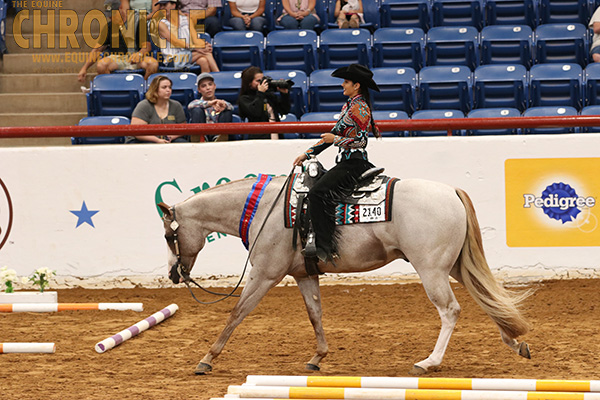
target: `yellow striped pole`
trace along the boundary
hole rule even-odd
[[[248,399],[292,399],[301,400],[310,399],[333,400],[353,399],[388,400],[600,400],[600,393],[547,392],[509,391],[474,390],[450,390],[428,389],[384,389],[362,388],[318,387],[288,387],[243,385],[241,386],[229,386],[227,395]]]
[[[358,377],[336,376],[289,376],[249,375],[245,384],[261,386],[324,387],[371,388],[422,389],[469,390],[520,391],[573,392],[600,392],[600,380],[546,380],[524,379],[476,378],[471,379],[465,378],[425,378],[403,377]]]

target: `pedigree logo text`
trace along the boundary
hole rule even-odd
[[[597,203],[600,192],[600,179],[596,172],[600,166],[600,158],[553,158],[549,159],[508,159],[505,163],[506,223],[507,245],[513,247],[555,247],[596,246],[600,245],[600,231],[597,214],[600,208]]]

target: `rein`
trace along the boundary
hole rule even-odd
[[[175,206],[172,207],[172,221],[170,226],[174,233],[166,237],[167,241],[173,241],[175,252],[177,259],[176,265],[178,274],[184,279],[184,282],[193,298],[197,302],[205,305],[214,304],[224,300],[230,297],[241,297],[238,295],[234,294],[241,284],[245,275],[250,257],[264,227],[267,221],[293,174],[295,165],[289,174],[272,204],[257,234],[256,238],[250,247],[246,261],[241,275],[235,287],[228,293],[224,293],[214,292],[203,287],[194,280],[190,275],[190,270],[181,263],[181,254],[179,246],[177,230],[180,224],[176,221],[176,213]],[[190,282],[205,292],[217,296],[222,297],[213,301],[205,302],[198,299],[194,294],[190,285]]]

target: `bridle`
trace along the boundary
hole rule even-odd
[[[170,267],[169,275],[174,267],[179,276],[183,278],[185,284],[196,302],[206,305],[216,303],[231,297],[241,297],[233,293],[240,287],[246,272],[251,254],[260,235],[277,202],[284,191],[293,174],[295,166],[292,169],[283,185],[272,204],[257,234],[256,238],[249,249],[247,258],[241,275],[237,283],[230,293],[224,293],[214,292],[203,287],[194,280],[190,275],[191,267],[186,267],[181,261],[181,254],[177,232],[180,226],[176,219],[176,211],[175,206],[171,206],[172,218],[169,226],[174,233],[164,236],[168,244],[173,244],[174,254],[176,257],[176,262]],[[204,302],[196,298],[190,285],[190,282],[205,292],[214,295],[222,297],[214,301]]]
[[[214,292],[203,287],[194,280],[190,275],[191,268],[184,265],[181,261],[181,254],[179,245],[178,234],[177,232],[180,226],[176,219],[176,210],[174,205],[171,209],[172,213],[172,218],[169,226],[173,232],[171,235],[165,235],[165,238],[168,244],[173,244],[174,254],[176,257],[176,262],[170,267],[170,275],[175,267],[178,275],[184,279],[184,282],[193,298],[200,304],[213,304],[223,300],[229,297],[239,297],[239,295],[235,295],[234,293],[239,287],[245,274],[246,266],[245,266],[239,281],[229,294],[224,293]],[[213,295],[222,296],[221,298],[210,302],[204,302],[196,298],[190,286],[190,282],[192,283],[202,290]]]

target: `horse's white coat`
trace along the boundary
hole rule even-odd
[[[388,222],[342,226],[338,228],[341,234],[338,251],[340,256],[335,265],[319,263],[323,273],[363,272],[379,268],[398,258],[407,259],[420,276],[428,297],[437,308],[442,324],[441,330],[433,352],[425,359],[415,364],[415,373],[423,372],[440,365],[460,312],[460,307],[451,289],[448,279],[450,275],[466,286],[481,306],[499,325],[503,340],[516,352],[521,351],[515,337],[525,332],[524,323],[510,298],[492,277],[484,257],[479,229],[470,200],[463,192],[444,184],[424,180],[409,179],[400,181],[395,185],[392,221]],[[308,363],[316,368],[328,351],[321,319],[322,314],[318,276],[307,276],[300,249],[292,250],[292,230],[284,228],[283,213],[283,195],[278,201],[261,234],[257,235],[269,210],[284,182],[284,177],[274,178],[265,191],[249,233],[252,268],[240,298],[233,310],[222,333],[198,366],[196,373],[208,372],[213,359],[218,356],[236,327],[256,306],[267,292],[288,274],[296,280],[304,300],[317,340],[316,354]],[[247,179],[233,182],[204,191],[175,206],[182,263],[186,266],[193,266],[207,236],[215,231],[238,236],[239,221],[245,200],[255,179]],[[164,208],[166,233],[171,234],[172,209]],[[171,248],[168,265],[173,265],[177,260]],[[468,209],[473,210],[468,218]]]

